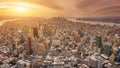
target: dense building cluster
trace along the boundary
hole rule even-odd
[[[112,26],[106,25],[91,24],[82,22],[74,22],[70,21],[65,18],[61,17],[57,17],[53,18],[49,18],[49,19],[42,18],[26,19],[28,18],[13,21],[9,21],[5,22],[1,27],[0,25],[0,68],[113,68],[117,67],[119,68],[120,60],[120,27],[115,25]]]

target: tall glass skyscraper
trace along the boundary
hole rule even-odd
[[[120,47],[119,47],[116,52],[115,55],[114,63],[116,64],[120,64]]]
[[[103,51],[102,56],[107,59],[109,58],[112,53],[112,49],[111,51],[112,47],[112,43],[108,42],[106,43],[104,43],[103,46]]]

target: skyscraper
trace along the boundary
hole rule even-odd
[[[102,48],[102,44],[101,37],[100,36],[96,36],[95,41],[96,45],[97,49],[96,47],[96,52],[99,54],[101,54],[102,50],[101,52]]]
[[[28,42],[28,54],[30,55],[32,52],[31,42],[31,38],[29,37],[27,38]]]
[[[40,29],[41,24],[42,26],[41,22],[40,20],[39,24],[38,28],[39,26],[39,31]]]
[[[115,63],[116,64],[120,64],[120,48],[119,46],[115,54],[114,64]]]
[[[33,33],[34,37],[38,38],[38,28],[36,27],[33,28]]]
[[[22,42],[23,44],[25,40],[23,35],[21,35],[20,38],[20,45]]]
[[[42,38],[43,36],[44,27],[42,23],[40,21],[39,24],[39,37]]]
[[[111,48],[112,50],[112,43],[108,42],[106,43],[104,43],[103,52],[103,54],[101,56],[107,59],[109,58],[112,53]]]
[[[102,47],[102,43],[101,38],[100,36],[96,36],[96,40],[95,38],[96,42],[95,42],[97,47],[100,48]]]

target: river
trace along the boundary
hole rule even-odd
[[[17,19],[9,19],[0,21],[0,27],[5,23],[9,21],[15,21],[21,19],[21,18]]]

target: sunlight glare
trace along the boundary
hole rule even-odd
[[[16,7],[15,9],[20,12],[25,12],[26,10],[26,8],[24,7]]]

